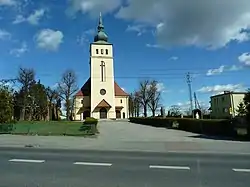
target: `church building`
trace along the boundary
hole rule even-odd
[[[97,33],[94,38],[94,42],[90,44],[90,77],[76,94],[74,98],[74,111],[73,116],[74,120],[82,120],[88,117],[93,117],[97,119],[123,119],[129,117],[129,95],[115,82],[114,75],[114,66],[113,49],[113,45],[108,42],[108,37],[104,30],[104,26],[102,21],[102,17],[100,14],[99,23],[97,29]]]

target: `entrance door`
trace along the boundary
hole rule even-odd
[[[107,119],[107,112],[106,108],[101,108],[100,111],[100,119]]]
[[[84,111],[83,115],[83,119],[87,119],[85,118],[90,117],[90,111]]]
[[[126,118],[125,113],[124,111],[123,113],[123,119],[125,119]]]
[[[121,118],[121,114],[120,110],[116,110],[116,118],[119,119]]]

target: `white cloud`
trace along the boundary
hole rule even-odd
[[[221,65],[219,68],[211,69],[208,70],[206,74],[207,76],[218,75],[223,73],[224,72],[234,71],[238,71],[242,69],[242,68],[241,66],[237,66],[235,65],[229,66]]]
[[[17,48],[10,50],[10,54],[16,56],[16,57],[20,57],[20,56],[28,51],[28,48],[26,42],[23,42],[20,48]]]
[[[92,39],[94,38],[95,30],[96,29],[89,29],[85,31],[79,36],[77,36],[77,43],[81,45],[84,45],[90,42],[90,39],[88,38],[93,37]]]
[[[11,35],[12,37],[11,33],[8,32],[8,31],[1,29],[0,30],[0,40],[7,40],[11,39]]]
[[[196,91],[203,93],[206,93],[217,94],[221,93],[225,91],[244,91],[245,89],[245,87],[241,84],[228,84],[224,85],[220,85],[208,86],[203,87]]]
[[[41,30],[35,37],[36,43],[37,41],[37,46],[40,48],[45,49],[49,51],[56,51],[59,47],[62,42],[63,42],[63,38],[64,36],[62,32],[60,31],[55,31],[51,29],[43,29],[45,30]]]
[[[14,24],[18,24],[23,22],[27,20],[22,16],[24,15],[17,15],[15,19],[12,23]]]
[[[69,0],[69,5],[70,5],[66,12],[68,15],[72,16],[76,13],[78,12],[82,12],[84,14],[86,13],[92,15],[90,16],[95,17],[99,16],[99,12],[101,12],[104,14],[110,12],[112,12],[121,5],[122,1],[123,0]]]
[[[45,9],[38,9],[40,10],[35,10],[35,12],[28,17],[27,20],[30,24],[35,25],[37,25],[38,24],[40,19],[45,15]]]
[[[223,71],[224,73],[225,67],[224,65],[220,66],[219,68],[215,69],[210,69],[208,70],[206,75],[209,76],[219,74],[221,74]]]
[[[17,4],[17,1],[13,0],[0,0],[0,6],[13,6]]]
[[[129,25],[128,26],[126,30],[127,31],[132,32],[136,32],[138,37],[139,36],[140,36],[147,31],[145,25],[131,25],[133,26]]]
[[[153,48],[162,48],[162,46],[155,44],[146,44],[146,47]]]
[[[40,10],[36,10],[26,18],[22,15],[17,15],[15,19],[12,23],[14,24],[18,24],[23,22],[27,22],[33,25],[38,25],[40,20],[41,20],[41,19],[45,14],[45,9],[38,9]]]
[[[175,61],[179,59],[177,56],[173,56],[168,59],[174,61]]]
[[[246,66],[250,66],[250,53],[245,53],[241,54],[238,58],[238,60]]]
[[[200,47],[213,48],[218,48],[223,47],[232,41],[243,42],[249,40],[249,34],[248,30],[250,27],[250,0],[221,0],[219,4],[217,0],[204,1],[196,0],[189,0],[187,3],[186,0],[179,0],[175,1],[171,0],[151,0],[147,1],[141,0],[129,0],[127,5],[122,7],[118,12],[117,17],[147,24],[155,26],[157,39],[160,45],[164,45],[168,47],[177,46],[187,46],[191,45]]]

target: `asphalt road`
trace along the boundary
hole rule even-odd
[[[250,183],[250,155],[207,154],[185,153],[160,153],[126,152],[97,151],[51,150],[28,148],[24,149],[20,148],[0,148],[0,187],[11,187],[15,186],[22,187],[76,187],[165,187],[225,187],[247,187]]]

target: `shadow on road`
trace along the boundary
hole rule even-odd
[[[224,140],[233,141],[237,141],[250,142],[249,138],[245,137],[246,136],[238,137],[229,137],[219,136],[215,136],[200,134],[201,135],[196,135],[190,136],[188,137],[203,139],[219,140]]]

